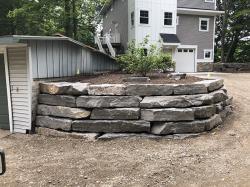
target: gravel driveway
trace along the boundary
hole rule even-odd
[[[217,76],[225,78],[225,84],[230,94],[234,96],[234,106],[235,114],[229,117],[223,126],[211,132],[198,137],[184,140],[156,140],[138,139],[89,142],[73,139],[53,138],[34,135],[11,135],[1,138],[5,132],[0,132],[0,146],[6,150],[7,158],[7,172],[4,176],[0,176],[0,186],[114,186],[221,186],[250,186],[250,74],[213,74],[213,76]]]

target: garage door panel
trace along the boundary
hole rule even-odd
[[[195,72],[195,49],[189,48],[191,49],[181,48],[179,49],[177,49],[176,56],[176,72],[184,72],[186,73],[191,72]]]

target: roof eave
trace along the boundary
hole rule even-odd
[[[195,15],[199,15],[214,16],[220,15],[225,13],[225,11],[211,10],[199,9],[183,8],[177,8],[177,13],[184,14]]]

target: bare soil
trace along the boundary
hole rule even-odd
[[[88,142],[82,140],[46,137],[35,135],[25,135],[15,134],[7,136],[0,132],[0,147],[5,148],[7,159],[7,172],[4,176],[0,176],[0,186],[80,186],[173,186],[190,186],[194,187],[199,186],[226,186],[230,187],[239,186],[250,186],[250,93],[250,74],[216,74],[212,76],[217,76],[225,78],[226,86],[230,94],[234,96],[234,107],[235,113],[227,119],[223,125],[213,131],[195,138],[183,140],[170,140],[124,139],[108,141]]]
[[[69,81],[77,82],[81,82],[95,84],[129,84],[125,82],[124,83],[124,79],[134,76],[135,75],[130,74],[116,73],[109,73],[107,74],[98,75],[92,76],[83,76],[72,79]],[[150,81],[146,83],[149,84],[147,83],[158,84],[188,84],[196,82],[203,80],[204,79],[193,76],[187,76],[185,79],[177,80],[170,79],[166,73],[152,73],[147,76],[150,78]]]

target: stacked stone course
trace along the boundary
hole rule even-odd
[[[112,84],[92,85],[88,83],[68,83],[64,82],[58,83],[41,83],[36,122],[37,128],[45,128],[70,132],[91,133],[98,133],[100,138],[113,135],[115,138],[118,134],[137,133],[144,135],[148,133],[150,137],[176,134],[199,133],[211,130],[221,124],[224,120],[232,111],[232,97],[227,96],[227,90],[225,89],[223,80],[220,79],[216,80],[206,80],[190,84],[181,85],[155,84],[130,84],[126,85],[120,84]]]

